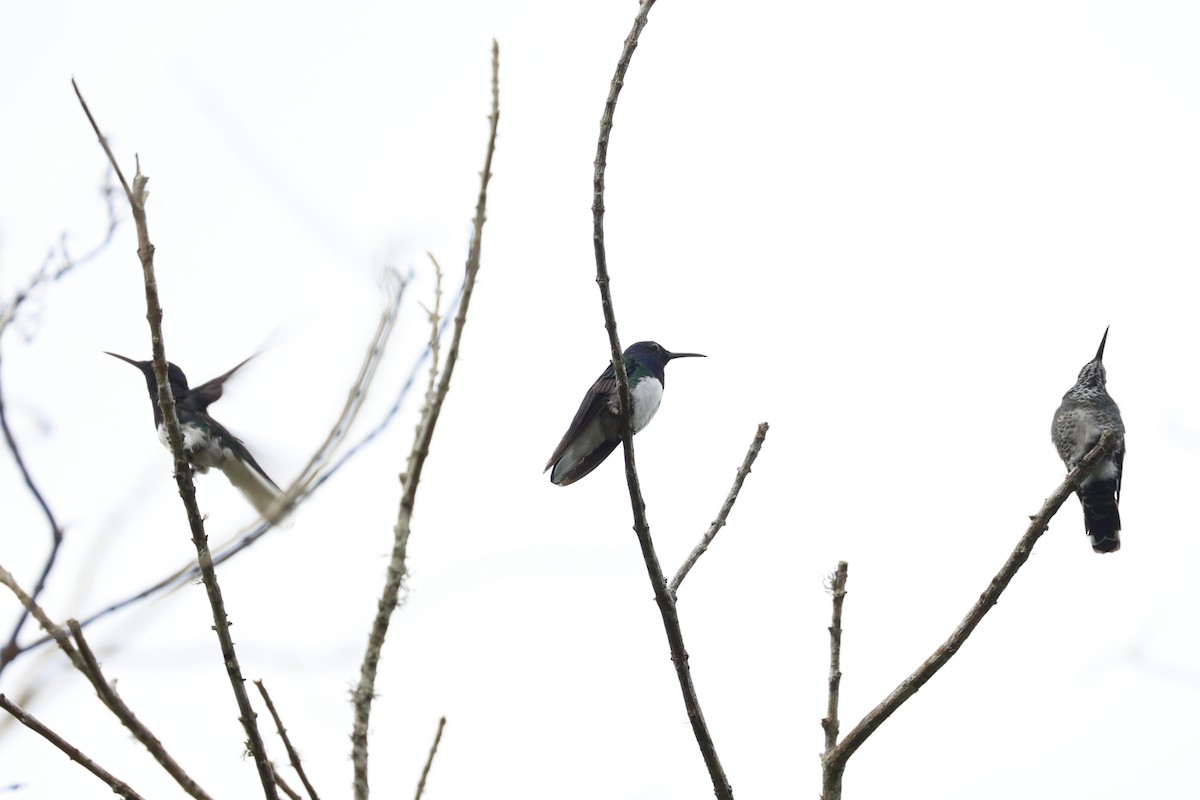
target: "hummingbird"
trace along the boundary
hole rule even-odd
[[[568,485],[587,475],[606,459],[621,441],[621,420],[614,367],[611,363],[587,392],[569,428],[547,463],[544,471],[551,470],[551,481],[557,485]],[[674,358],[706,356],[696,353],[671,353],[654,341],[632,343],[624,352],[624,362],[630,386],[632,431],[636,434],[647,426],[659,408],[663,393],[666,363]]]
[[[1096,553],[1111,553],[1119,550],[1121,525],[1118,506],[1125,451],[1124,428],[1118,407],[1106,390],[1106,371],[1102,361],[1108,332],[1107,328],[1094,358],[1083,366],[1074,385],[1066,393],[1054,416],[1051,432],[1057,450],[1069,472],[1094,447],[1105,432],[1114,431],[1118,437],[1114,450],[1095,466],[1091,474],[1084,478],[1077,493],[1082,505],[1086,530]]]
[[[185,457],[197,473],[206,474],[211,466],[222,471],[233,485],[240,490],[262,515],[283,492],[255,460],[242,442],[208,414],[207,407],[222,396],[224,383],[248,362],[248,358],[225,373],[195,388],[189,388],[186,376],[177,365],[168,361],[168,377],[184,441]],[[154,421],[161,442],[170,450],[159,404],[156,378],[151,361],[137,361],[115,353],[104,351],[109,355],[137,367],[144,375],[152,404]]]

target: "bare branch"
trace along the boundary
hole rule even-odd
[[[393,269],[387,269],[384,275],[388,299],[359,371],[349,391],[343,408],[323,442],[314,453],[305,467],[264,516],[264,524],[254,526],[253,535],[247,535],[231,548],[222,545],[213,563],[219,564],[254,542],[311,495],[320,484],[318,477],[344,442],[366,398],[398,317],[398,310],[409,281]]]
[[[106,179],[104,193],[108,214],[108,223],[105,235],[95,247],[78,259],[72,258],[68,251],[66,233],[62,235],[59,245],[52,250],[26,286],[15,294],[12,300],[0,309],[0,343],[7,327],[13,322],[20,307],[39,287],[58,281],[79,266],[91,260],[105,250],[112,241],[118,225],[115,212],[111,182]],[[0,390],[0,425],[5,441],[26,485],[45,516],[51,533],[51,545],[40,574],[30,595],[35,600],[41,595],[55,563],[63,538],[63,529],[56,519],[46,499],[36,484],[22,456],[9,425],[2,390]],[[0,650],[0,674],[22,651],[18,644],[20,634],[28,618],[28,611],[23,608],[8,640]],[[57,252],[61,253],[62,261],[51,270]]]
[[[426,781],[439,745],[446,722],[446,717],[442,716],[440,719],[433,743],[431,747],[419,781],[416,789],[415,800],[421,800],[425,787]]]
[[[701,556],[705,553],[720,529],[726,525],[727,518],[740,492],[743,483],[759,453],[769,427],[768,423],[764,422],[759,425],[755,436],[749,448],[742,464],[738,469],[733,485],[717,516],[703,536],[700,542],[686,559],[670,582],[668,590],[672,597],[677,597],[679,585]]]
[[[272,768],[276,785],[283,793],[287,795],[290,800],[302,800],[301,794],[292,789],[272,763]]]
[[[635,463],[631,417],[631,393],[618,334],[609,283],[603,229],[605,175],[608,146],[616,104],[632,56],[654,0],[641,0],[639,9],[618,61],[602,116],[594,168],[593,211],[593,235],[598,285],[609,340],[619,402],[623,418],[622,433],[626,471],[635,529],[663,622],[688,715],[717,796],[721,800],[733,800],[732,789],[721,765],[705,721],[692,680],[674,598],[668,589],[651,537]]]
[[[416,493],[432,438],[457,360],[462,335],[480,264],[483,228],[486,217],[487,190],[490,179],[499,117],[499,63],[498,44],[493,40],[492,63],[492,112],[489,118],[490,128],[474,222],[471,246],[466,265],[462,296],[455,317],[452,337],[435,395],[424,409],[404,475],[404,490],[400,502],[392,552],[383,588],[360,670],[360,680],[353,693],[355,715],[351,739],[355,798],[365,800],[369,795],[368,766],[368,746],[369,720],[375,694],[374,690],[378,666],[391,617],[399,603],[399,596],[407,570],[406,557]]]
[[[9,571],[0,564],[0,583],[8,588],[17,598],[20,603],[58,645],[76,668],[86,673],[84,662],[64,630],[50,619],[46,613],[29,594],[25,592]]]
[[[211,800],[210,796],[191,778],[167,751],[160,741],[137,717],[116,691],[114,685],[106,679],[76,620],[69,620],[67,624],[78,648],[84,666],[81,670],[91,683],[101,700],[118,718],[139,742],[143,745],[170,776],[190,795],[198,800]]]
[[[0,694],[0,708],[2,708],[27,727],[40,735],[111,788],[113,792],[128,800],[143,800],[142,796],[121,780],[112,775],[33,716],[9,700],[4,694]]]
[[[36,484],[25,463],[8,423],[3,396],[3,391],[0,387],[0,427],[7,445],[30,493],[41,508],[51,532],[51,546],[42,570],[31,596],[36,599],[40,594],[53,567],[63,539],[63,531],[48,503]],[[23,609],[8,641],[0,651],[0,673],[20,653],[17,640],[28,616],[28,611]]]
[[[839,800],[843,773],[848,759],[876,729],[940,670],[960,649],[970,635],[995,604],[1022,565],[1027,561],[1036,542],[1047,529],[1050,521],[1068,497],[1079,488],[1080,482],[1088,476],[1099,460],[1111,452],[1117,441],[1117,435],[1110,431],[1105,433],[1093,448],[1068,475],[1035,515],[1011,554],[965,617],[942,645],[886,698],[866,715],[834,748],[828,749],[822,760],[824,789],[823,800]]]
[[[196,500],[192,469],[186,457],[182,435],[167,375],[167,363],[162,331],[163,310],[159,301],[153,261],[155,249],[149,238],[145,207],[147,178],[137,169],[131,189],[77,86],[72,79],[78,99],[125,190],[137,231],[139,259],[142,265],[147,309],[146,317],[150,327],[154,369],[158,390],[158,400],[175,465],[175,477],[187,514],[198,561],[204,581],[225,666],[240,713],[240,720],[246,732],[249,749],[256,763],[265,798],[277,800],[276,785],[245,685],[229,628],[229,624],[201,516]]]
[[[848,575],[848,564],[844,561],[840,561],[835,572],[831,577],[829,588],[832,596],[832,621],[829,629],[830,637],[830,669],[828,681],[828,697],[827,716],[821,721],[825,734],[825,752],[827,756],[836,746],[840,725],[838,714],[841,676],[840,655],[842,628],[841,622]],[[836,775],[836,782],[827,786],[822,800],[839,800],[841,793],[841,774]]]
[[[137,718],[116,693],[115,689],[106,680],[76,621],[69,619],[68,624],[74,643],[61,626],[53,622],[42,608],[18,584],[9,571],[0,566],[0,583],[9,588],[30,614],[57,643],[72,663],[90,682],[101,700],[151,753],[171,776],[191,795],[199,800],[212,800],[183,770],[166,751],[159,741]]]
[[[262,680],[255,680],[254,682],[260,693],[275,723],[277,731],[284,745],[291,764],[299,776],[311,800],[319,800],[318,796],[302,767],[299,755],[293,746],[288,736],[282,721],[268,693]]]

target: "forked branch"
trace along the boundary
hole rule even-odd
[[[965,617],[942,645],[886,698],[866,715],[836,746],[832,746],[827,726],[827,748],[822,759],[823,785],[822,800],[840,800],[843,774],[849,758],[877,728],[926,683],[958,652],[967,639],[998,600],[1020,568],[1028,559],[1036,542],[1047,529],[1050,521],[1065,501],[1079,486],[1101,459],[1111,452],[1117,441],[1116,433],[1107,432],[1046,501],[1038,513],[1031,517],[1029,526],[1006,561]],[[840,597],[834,592],[835,616],[839,629],[838,644],[840,648]],[[836,697],[830,697],[831,720],[836,717]],[[830,690],[833,694],[837,687],[831,677]],[[837,674],[840,682],[840,663]]]
[[[626,473],[636,533],[663,622],[689,719],[718,798],[732,800],[732,789],[725,775],[703,715],[691,675],[673,593],[669,591],[651,537],[635,463],[631,422],[631,393],[618,334],[609,284],[603,228],[605,175],[608,145],[615,108],[632,56],[654,0],[641,0],[640,7],[620,55],[602,116],[596,156],[594,164],[593,234],[596,263],[596,281],[600,291],[602,308],[608,333],[619,401],[623,418],[622,433]]]

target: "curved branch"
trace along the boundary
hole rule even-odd
[[[941,646],[886,698],[866,715],[838,744],[827,751],[822,758],[823,780],[823,800],[838,800],[841,795],[842,776],[848,759],[879,726],[938,672],[959,650],[984,617],[996,603],[1017,572],[1028,559],[1035,543],[1047,529],[1049,522],[1069,496],[1078,489],[1081,482],[1101,459],[1111,452],[1117,441],[1116,433],[1107,432],[1047,500],[1037,514],[1031,517],[1029,526],[1006,561],[965,617]]]
[[[631,393],[619,339],[609,284],[603,230],[605,174],[608,144],[616,105],[632,56],[654,0],[641,0],[639,11],[621,52],[602,116],[596,156],[594,164],[593,231],[598,283],[606,328],[608,332],[620,407],[623,419],[622,430],[626,475],[636,532],[661,615],[690,722],[718,798],[732,800],[733,793],[722,767],[701,709],[691,675],[674,597],[668,589],[651,537],[635,463],[631,422]]]

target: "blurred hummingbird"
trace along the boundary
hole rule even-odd
[[[250,359],[246,359],[225,373],[195,388],[189,388],[186,376],[176,364],[168,362],[168,376],[184,441],[185,456],[195,471],[204,474],[213,466],[221,470],[235,487],[240,490],[261,514],[265,513],[282,492],[255,460],[242,442],[208,414],[207,407],[222,396],[223,384]],[[137,367],[144,375],[152,404],[155,425],[161,442],[170,450],[158,397],[157,384],[151,361],[137,361],[118,354],[105,351],[109,355]]]
[[[614,367],[610,363],[585,396],[568,430],[550,458],[544,471],[552,469],[551,480],[556,485],[568,485],[587,475],[606,459],[621,441],[621,419]],[[683,357],[705,357],[701,353],[670,353],[656,342],[644,341],[630,345],[624,352],[625,366],[630,385],[632,430],[636,434],[646,427],[659,408],[663,393],[666,362]]]
[[[1106,553],[1119,551],[1121,525],[1118,507],[1125,451],[1124,428],[1118,407],[1106,391],[1106,371],[1102,361],[1108,331],[1107,327],[1095,357],[1082,367],[1075,384],[1066,393],[1054,416],[1051,434],[1058,452],[1070,472],[1094,446],[1105,432],[1114,431],[1118,437],[1114,450],[1100,462],[1082,482],[1077,493],[1083,507],[1085,526],[1095,552]]]

